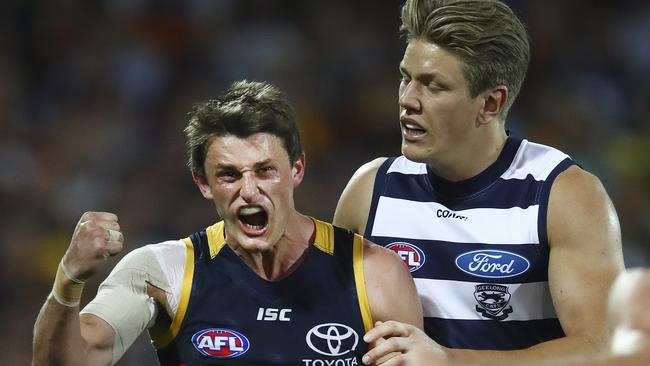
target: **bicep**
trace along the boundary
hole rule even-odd
[[[93,364],[100,365],[111,365],[114,363],[113,356],[113,352],[115,333],[110,325],[102,319],[92,314],[80,314],[80,327],[82,339],[86,345],[87,360],[93,360]]]
[[[119,263],[100,287],[96,297],[81,311],[87,320],[100,319],[89,323],[99,329],[104,329],[96,324],[106,325],[110,328],[112,337],[112,359],[115,363],[126,351],[142,332],[150,326],[158,309],[156,303],[165,304],[164,293],[170,291],[170,287],[159,263],[149,248],[139,248],[128,255]],[[154,302],[148,292],[148,286],[152,283],[161,286],[163,295]]]
[[[378,158],[360,167],[351,178],[340,196],[334,215],[333,224],[356,232],[362,234],[365,229],[370,208],[376,172],[385,159],[383,158]]]
[[[607,294],[615,278],[623,268],[620,229],[615,210],[604,189],[598,179],[577,167],[573,167],[558,176],[551,190],[548,215],[548,233],[550,249],[549,272],[549,285],[558,316],[567,335],[579,334],[599,338],[604,336],[606,325],[605,320]]]

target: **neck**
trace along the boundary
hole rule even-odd
[[[465,180],[473,177],[479,174],[486,169],[497,160],[505,144],[507,137],[505,130],[502,128],[495,128],[491,129],[485,129],[483,133],[476,135],[472,138],[468,139],[467,143],[461,145],[452,152],[452,156],[445,157],[428,163],[434,174],[447,180],[454,182]]]
[[[301,263],[310,245],[315,229],[315,225],[311,219],[295,211],[292,215],[282,236],[271,250],[254,252],[242,250],[236,252],[240,257],[254,272],[267,281],[278,281],[285,277],[294,271],[297,266]]]

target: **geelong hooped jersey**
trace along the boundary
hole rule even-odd
[[[222,221],[185,239],[187,258],[180,301],[170,327],[162,334],[151,334],[162,366],[199,365],[300,365],[310,366],[329,365],[361,365],[361,357],[368,349],[362,339],[363,335],[372,325],[363,276],[363,237],[314,219],[316,226],[314,243],[308,248],[302,263],[285,278],[274,282],[267,281],[255,274],[225,243]]]
[[[546,227],[546,216],[551,185],[556,176],[574,163],[569,157],[556,149],[509,136],[497,161],[479,175],[462,182],[450,182],[434,175],[427,165],[410,161],[403,156],[386,160],[377,172],[365,237],[397,252],[407,264],[414,278],[423,305],[426,333],[442,345],[453,348],[509,350],[525,348],[544,341],[564,336],[552,303],[548,282],[549,250]]]

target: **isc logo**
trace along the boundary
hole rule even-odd
[[[214,358],[233,358],[238,357],[245,353],[249,348],[250,344],[247,338],[242,334],[233,330],[217,328],[211,328],[199,331],[192,336],[192,343],[197,350],[202,354]]]
[[[264,308],[260,307],[257,316],[257,320],[270,321],[290,321],[289,315],[292,311],[292,309],[284,309],[268,308]]]
[[[398,254],[402,259],[408,267],[410,272],[413,272],[421,268],[425,261],[425,257],[424,253],[421,249],[414,245],[404,242],[395,242],[386,246],[387,248],[392,250]]]

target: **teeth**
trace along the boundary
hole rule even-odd
[[[421,130],[423,129],[419,126],[414,124],[408,123],[404,123],[404,126],[408,129],[414,129]]]
[[[256,214],[263,211],[263,210],[261,207],[257,206],[247,206],[249,207],[244,207],[239,210],[239,214],[242,215],[251,215]]]

